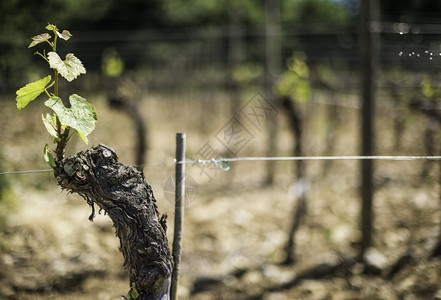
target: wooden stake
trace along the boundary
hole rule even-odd
[[[170,293],[171,295],[170,299],[175,300],[177,299],[178,282],[181,252],[182,242],[182,235],[184,216],[185,181],[185,160],[185,147],[186,133],[176,133],[176,165],[175,169],[176,171],[175,194],[175,212],[174,233],[172,253],[174,264],[172,275],[171,289]]]

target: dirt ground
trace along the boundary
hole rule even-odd
[[[179,292],[181,299],[441,299],[441,257],[430,257],[437,240],[441,217],[440,207],[439,166],[436,162],[412,161],[376,161],[376,177],[374,247],[367,252],[368,266],[358,260],[360,234],[359,227],[359,161],[306,162],[306,181],[295,183],[295,162],[275,161],[274,185],[265,185],[268,162],[232,162],[229,172],[214,168],[202,170],[201,166],[187,164],[190,186],[185,210],[184,237]],[[98,215],[92,224],[87,220],[91,210],[81,197],[60,192],[51,172],[3,176],[3,199],[0,203],[1,216],[0,269],[0,299],[119,299],[128,292],[128,280],[111,222],[107,216]],[[167,194],[167,179],[174,175],[175,132],[187,132],[187,158],[200,158],[202,152],[210,144],[222,155],[229,156],[219,142],[219,133],[233,117],[227,95],[211,92],[162,95],[147,95],[140,105],[147,123],[149,147],[144,174],[153,188],[160,212],[168,214],[170,245],[173,234],[173,206]],[[42,156],[43,145],[50,140],[42,124],[38,105],[33,105],[22,112],[16,111],[13,99],[1,102],[1,125],[0,171],[33,170],[47,169]],[[90,137],[90,145],[85,145],[77,138],[69,152],[73,153],[101,142],[114,148],[124,164],[133,164],[133,151],[136,138],[129,118],[119,111],[109,109],[101,96],[85,95],[96,106],[99,117],[96,130]],[[394,148],[395,134],[390,110],[380,109],[377,121],[377,155],[423,155],[425,118],[415,113],[403,112],[406,116],[405,130],[399,148]],[[330,122],[327,118],[328,106],[313,103],[302,106],[305,117],[305,155],[327,155],[327,136]],[[339,108],[335,134],[334,155],[358,155],[358,109]],[[298,195],[302,190],[307,191],[307,212],[295,237],[295,264],[283,265],[284,250]],[[248,120],[241,119],[251,138],[235,156],[266,156],[267,128],[253,127]],[[282,110],[275,117],[280,127],[277,143],[278,156],[292,156],[293,140]],[[252,91],[243,94],[244,103],[256,94]],[[434,141],[441,139],[439,127]],[[427,168],[427,176],[422,176],[423,168]]]

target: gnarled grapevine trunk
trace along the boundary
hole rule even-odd
[[[160,216],[152,190],[141,172],[134,168],[126,166],[118,162],[116,152],[103,144],[91,149],[66,158],[57,163],[55,170],[55,175],[61,188],[80,195],[92,206],[92,215],[88,218],[93,221],[94,213],[94,204],[97,204],[100,210],[104,210],[112,220],[116,230],[116,234],[120,240],[120,249],[125,259],[124,266],[129,273],[131,292],[128,297],[135,299],[169,299],[169,295],[172,267],[172,261],[166,234],[166,215]]]

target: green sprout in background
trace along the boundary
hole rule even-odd
[[[278,93],[282,96],[290,96],[294,101],[302,103],[308,101],[311,94],[311,87],[309,81],[309,75],[310,71],[306,63],[306,55],[302,52],[294,52],[291,58],[288,59],[287,64],[287,69],[282,75],[278,83],[277,88]]]
[[[117,77],[121,75],[124,70],[125,65],[124,61],[116,49],[112,48],[107,48],[104,52],[102,59],[101,67],[102,71],[106,76],[111,77]]]
[[[52,114],[41,115],[43,122],[49,134],[54,137],[54,142],[57,146],[55,151],[56,157],[54,158],[47,143],[44,148],[44,157],[46,161],[51,167],[55,167],[63,158],[65,149],[67,143],[75,132],[81,137],[86,144],[88,143],[87,135],[94,130],[97,117],[94,107],[84,98],[76,94],[69,95],[70,108],[65,107],[59,95],[58,87],[59,85],[59,75],[71,82],[86,71],[81,61],[72,53],[68,53],[63,61],[57,53],[57,44],[58,38],[66,41],[70,39],[72,35],[65,29],[61,33],[55,25],[50,24],[45,28],[54,34],[44,33],[33,37],[29,49],[41,43],[47,43],[50,47],[50,52],[43,51],[43,53],[35,52],[35,54],[43,58],[54,71],[53,76],[49,75],[41,79],[30,83],[18,90],[16,100],[18,109],[21,110],[43,93],[49,98],[43,104],[53,110]]]

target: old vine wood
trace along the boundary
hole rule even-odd
[[[93,148],[63,159],[54,167],[56,179],[63,190],[78,194],[83,197],[92,208],[92,215],[88,218],[92,221],[95,214],[94,203],[110,217],[116,230],[116,234],[120,241],[120,250],[125,258],[124,266],[129,275],[131,289],[127,295],[127,299],[169,299],[169,294],[173,261],[171,256],[166,235],[166,215],[159,215],[152,189],[145,179],[142,173],[135,168],[126,166],[119,162],[114,150],[102,144]]]
[[[60,31],[56,25],[49,24],[44,28],[49,31],[33,37],[29,48],[40,44],[49,45],[49,52],[34,52],[46,61],[54,73],[20,88],[16,93],[17,108],[21,110],[41,95],[45,95],[48,99],[43,103],[54,112],[41,118],[56,147],[55,152],[51,151],[47,143],[44,148],[44,159],[53,168],[55,177],[62,189],[81,195],[92,208],[92,213],[89,218],[91,222],[95,215],[95,204],[111,218],[120,242],[120,250],[125,258],[124,265],[129,274],[130,286],[126,299],[155,300],[166,300],[170,298],[171,275],[173,263],[166,235],[166,216],[159,214],[151,186],[146,181],[142,173],[135,168],[126,166],[119,162],[114,150],[102,144],[93,148],[65,158],[65,149],[72,135],[76,132],[84,142],[88,143],[87,135],[92,132],[98,119],[94,107],[84,98],[74,93],[67,98],[60,98],[58,86],[60,76],[70,82],[87,71],[80,60],[72,53],[67,53],[64,62],[57,52],[57,39],[68,41],[73,35],[67,30]]]

